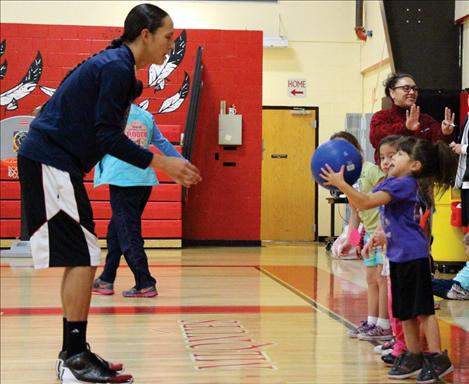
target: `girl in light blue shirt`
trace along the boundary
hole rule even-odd
[[[104,270],[98,278],[93,282],[93,293],[109,295],[114,293],[113,285],[122,254],[134,274],[135,286],[123,292],[123,297],[153,297],[157,295],[156,280],[149,271],[147,256],[144,249],[144,243],[141,233],[141,217],[152,190],[152,186],[160,184],[152,168],[141,169],[107,154],[95,167],[94,180],[94,187],[104,184],[109,184],[112,216],[108,226],[107,241],[108,250]],[[165,156],[182,157],[172,144],[161,134],[150,113],[132,103],[126,127],[125,133],[133,142],[145,148],[152,144],[160,150]]]

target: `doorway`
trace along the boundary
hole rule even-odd
[[[318,137],[318,107],[276,107],[264,106],[263,111],[262,136],[263,140],[261,218],[261,240],[290,241],[312,241],[317,239],[317,185],[313,182],[310,169],[311,156],[317,145]]]

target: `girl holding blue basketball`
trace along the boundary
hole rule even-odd
[[[438,324],[435,314],[430,270],[428,241],[418,223],[418,186],[417,179],[430,179],[440,192],[446,190],[453,184],[457,167],[457,159],[447,144],[441,141],[434,144],[414,137],[403,137],[398,144],[398,152],[393,156],[389,170],[389,177],[383,181],[368,195],[358,191],[344,181],[344,166],[336,173],[327,163],[322,170],[321,176],[325,181],[325,185],[335,186],[345,194],[351,204],[360,209],[380,207],[382,224],[387,246],[387,255],[390,261],[390,272],[392,291],[392,307],[394,316],[402,321],[405,339],[408,350],[397,359],[388,374],[389,378],[400,379],[417,376],[417,383],[433,383],[452,371],[453,367],[446,351],[442,353],[441,348]],[[420,345],[419,322],[421,323],[427,342],[429,352],[422,353]],[[383,237],[377,237],[372,239],[374,245],[384,245]]]
[[[372,248],[368,255],[363,255],[363,262],[366,267],[367,291],[367,309],[368,315],[366,320],[362,321],[359,326],[348,333],[350,337],[356,338],[369,341],[374,340],[390,340],[392,336],[388,312],[387,295],[387,279],[381,274],[384,261],[384,254],[382,246],[377,246]],[[347,254],[352,246],[357,244],[352,240],[355,232],[355,238],[359,238],[358,229],[360,222],[364,225],[363,243],[367,243],[379,225],[379,212],[377,208],[363,210],[359,210],[351,203],[351,216],[346,240],[339,248],[339,255]],[[360,177],[357,182],[359,190],[364,193],[369,193],[385,176],[378,166],[368,161],[363,161]],[[338,139],[345,140],[351,144],[362,154],[362,149],[357,139],[349,132],[341,131],[332,135],[331,139]]]

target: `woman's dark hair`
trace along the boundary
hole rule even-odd
[[[383,84],[385,88],[385,92],[386,96],[391,97],[390,94],[390,90],[394,89],[394,88],[399,80],[403,78],[409,78],[416,82],[414,77],[412,75],[405,73],[391,73],[384,82]]]
[[[429,141],[410,136],[406,136],[399,139],[398,149],[407,153],[411,159],[421,162],[421,168],[419,172],[414,175],[417,179],[429,179],[435,184],[438,193],[444,193],[448,188],[454,184],[458,163],[458,157],[450,148],[447,143],[440,140],[434,144]]]
[[[362,149],[360,144],[356,137],[350,133],[345,131],[341,131],[334,133],[330,138],[330,140],[337,139],[343,139],[347,141],[355,147],[358,151],[362,153]]]
[[[152,4],[141,4],[134,7],[128,14],[124,23],[124,33],[118,38],[113,40],[108,48],[116,48],[127,42],[133,42],[140,34],[143,29],[147,29],[152,33],[162,26],[162,21],[169,14],[162,9]]]
[[[124,32],[120,37],[111,41],[110,45],[103,50],[94,54],[81,62],[68,72],[59,85],[59,88],[67,78],[80,66],[92,57],[93,57],[107,49],[119,48],[124,43],[131,43],[137,39],[143,29],[147,29],[152,33],[162,26],[163,19],[169,14],[162,9],[152,4],[140,4],[131,9],[126,18],[124,24]]]

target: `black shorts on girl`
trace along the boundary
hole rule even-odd
[[[416,318],[420,315],[431,315],[435,314],[429,257],[401,263],[390,262],[391,294],[392,292],[392,308],[394,317],[402,321]]]
[[[91,205],[83,183],[82,179],[69,173],[41,163],[34,161],[22,156],[18,156],[18,166],[24,209],[24,217],[29,234],[33,260],[35,268],[78,266],[98,266],[100,259],[100,250],[95,232]]]

